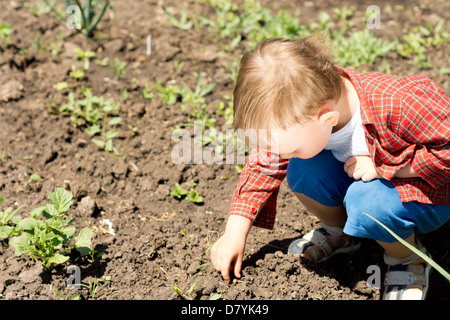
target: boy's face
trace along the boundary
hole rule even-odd
[[[268,151],[277,154],[282,158],[288,159],[290,158],[297,157],[303,159],[312,158],[323,150],[328,142],[333,128],[337,122],[339,114],[333,110],[322,114],[303,124],[299,124],[289,127],[285,130],[279,129],[272,130],[272,138],[269,143]]]

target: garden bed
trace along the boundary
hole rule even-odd
[[[47,197],[57,187],[63,187],[74,195],[74,204],[71,211],[78,229],[89,226],[95,233],[93,244],[104,255],[92,262],[73,251],[69,261],[48,271],[25,255],[17,257],[7,240],[0,241],[0,299],[61,299],[78,295],[80,299],[226,299],[261,300],[282,299],[379,300],[380,290],[366,287],[367,269],[370,265],[381,265],[383,252],[374,242],[364,240],[360,250],[349,255],[340,255],[320,265],[305,264],[286,254],[286,245],[293,239],[317,227],[318,222],[289,191],[285,182],[281,185],[276,225],[273,231],[253,228],[248,238],[242,278],[228,285],[210,264],[210,248],[223,232],[231,199],[239,174],[235,164],[174,164],[171,152],[176,143],[170,139],[176,127],[202,118],[223,133],[229,127],[229,97],[232,93],[237,62],[250,41],[256,41],[255,32],[238,39],[230,30],[208,27],[198,15],[216,21],[216,9],[205,1],[134,1],[114,0],[91,39],[71,30],[41,5],[43,1],[1,1],[0,22],[11,26],[10,42],[0,38],[0,194],[5,200],[0,208],[26,206],[17,213],[25,218],[35,208],[48,201]],[[418,39],[427,39],[443,32],[434,29],[442,19],[449,19],[450,3],[443,1],[382,1],[379,5],[381,12],[381,29],[371,30],[378,40],[399,42],[419,26],[432,25],[428,35],[417,30]],[[414,51],[413,45],[403,48],[414,52],[407,58],[394,48],[374,56],[371,62],[361,61],[354,69],[388,72],[394,75],[418,73],[428,75],[450,95],[448,39],[443,43],[429,43]],[[365,14],[371,1],[262,1],[274,14],[284,7],[292,16],[299,9],[298,23],[317,28],[336,30],[351,22],[346,33],[366,29]],[[93,137],[84,131],[91,125],[80,117],[60,109],[69,102],[70,93],[79,101],[91,95],[120,103],[120,111],[102,116],[106,119],[121,118],[120,124],[111,124],[106,130],[113,130],[112,148],[91,142],[91,138],[102,139],[100,132]],[[448,270],[450,265],[449,243],[449,223],[423,239],[436,262]],[[448,299],[450,286],[436,271],[431,277],[430,299]],[[79,290],[67,289],[67,268],[71,265],[79,266],[84,287]],[[205,91],[200,104],[187,100],[188,94],[179,91],[171,97],[169,89],[185,88],[183,82],[194,92],[196,84]],[[171,192],[177,183],[186,190],[194,189],[203,199],[176,198]],[[75,71],[84,70],[84,63],[75,48],[95,53],[83,75],[77,79]],[[187,21],[179,21],[183,8],[187,12]],[[177,27],[170,21],[171,13],[181,24]],[[441,30],[450,30],[447,20]],[[353,5],[348,16],[342,13]],[[181,126],[192,132],[191,125]],[[243,10],[238,0],[237,11]]]

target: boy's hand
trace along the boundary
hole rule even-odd
[[[230,271],[232,271],[237,278],[241,278],[241,270],[245,247],[246,238],[251,226],[251,221],[247,218],[235,215],[229,217],[225,233],[221,236],[213,246],[211,250],[211,257],[213,265],[217,271],[221,272],[223,279],[228,282],[230,281]]]
[[[377,171],[373,162],[369,156],[353,156],[346,161],[344,165],[344,169],[347,174],[352,178],[356,180],[360,180],[367,182],[379,178],[383,178]]]

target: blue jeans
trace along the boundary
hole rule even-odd
[[[391,182],[383,179],[377,179],[367,182],[351,179],[343,169],[344,163],[340,162],[332,155],[331,151],[324,150],[314,157],[309,159],[290,158],[287,172],[287,182],[292,191],[303,194],[324,205],[334,207],[344,205],[347,213],[347,219],[344,229],[345,233],[352,236],[371,239],[390,243],[398,241],[375,221],[362,213],[367,213],[384,224],[402,238],[405,239],[409,237],[415,232],[419,234],[427,233],[437,229],[450,219],[450,205],[435,205],[416,202],[409,202],[403,203],[397,191]]]

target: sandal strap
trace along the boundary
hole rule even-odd
[[[386,273],[384,284],[387,286],[399,286],[416,285],[420,285],[427,286],[427,279],[425,275],[406,271],[390,271]]]
[[[320,228],[321,229],[315,229],[309,232],[303,236],[302,240],[305,240],[301,242],[311,243],[315,245],[320,246],[326,243],[327,241],[326,232],[324,229]],[[298,244],[301,245],[301,243]]]
[[[327,225],[322,222],[320,223],[321,227],[321,228],[325,229],[328,233],[334,235],[339,236],[343,236],[343,227],[339,227],[331,226]]]

